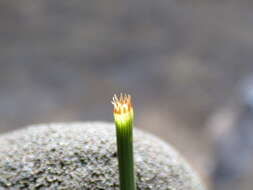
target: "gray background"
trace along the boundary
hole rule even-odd
[[[217,144],[216,129],[209,121],[222,110],[229,107],[228,112],[239,112],[237,108],[237,92],[242,80],[253,72],[253,5],[251,1],[243,0],[238,1],[232,0],[215,1],[181,0],[176,1],[168,0],[135,0],[122,1],[110,0],[104,1],[94,0],[90,1],[72,0],[45,0],[41,1],[25,0],[20,1],[0,0],[0,134],[9,131],[31,124],[47,122],[57,122],[83,120],[103,120],[112,121],[112,106],[109,101],[114,93],[126,92],[132,95],[135,108],[135,123],[137,127],[153,133],[176,146],[194,166],[213,189],[219,189],[214,183],[213,171],[217,164],[216,148]],[[242,172],[240,180],[236,182],[242,190],[252,188],[251,172]],[[234,178],[220,182],[226,185],[221,189],[240,189],[230,185]]]

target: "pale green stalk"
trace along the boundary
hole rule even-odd
[[[121,95],[119,99],[115,96],[114,97],[112,102],[114,106],[114,119],[116,127],[117,145],[117,151],[119,168],[120,186],[120,190],[136,190],[135,176],[134,167],[133,143],[133,109],[131,103],[131,98],[129,95],[124,97]]]

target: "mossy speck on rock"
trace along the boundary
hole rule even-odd
[[[30,127],[0,136],[0,190],[8,189],[13,190],[25,189],[28,190],[41,190],[45,189],[54,190],[119,190],[116,146],[115,127],[113,123],[97,122],[88,122],[86,123],[68,123],[44,124]],[[135,129],[134,134],[135,162],[136,164],[137,186],[137,190],[206,190],[195,173],[170,145],[151,135]]]

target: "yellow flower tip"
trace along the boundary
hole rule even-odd
[[[129,95],[123,94],[125,95],[121,94],[120,95],[118,98],[115,94],[113,97],[111,103],[112,103],[114,107],[113,111],[114,115],[114,119],[117,126],[126,126],[133,122],[133,109],[131,100],[131,96]]]
[[[113,99],[111,103],[113,104],[114,108],[113,112],[115,113],[113,114],[120,114],[118,115],[125,114],[132,112],[133,106],[132,108],[131,97],[132,96],[124,94],[123,96],[122,92],[119,97],[119,99],[116,95],[116,93],[113,97]]]

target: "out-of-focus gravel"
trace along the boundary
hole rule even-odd
[[[0,136],[0,142],[2,146],[0,148],[0,189],[10,189],[14,190],[25,189],[29,190],[36,189],[46,190],[71,189],[75,190],[88,189],[114,190],[119,189],[116,150],[116,143],[115,128],[114,123],[94,122],[92,123],[66,123],[43,125],[35,126],[6,135]],[[153,136],[135,129],[134,134],[134,141],[136,172],[137,188],[143,190],[151,190],[155,189],[164,190],[205,190],[203,185],[195,173],[190,167],[172,147]]]

